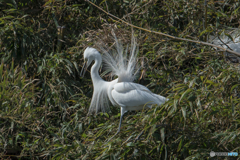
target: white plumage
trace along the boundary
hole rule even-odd
[[[99,75],[98,71],[102,62],[102,58],[100,53],[96,49],[88,47],[84,52],[84,60],[87,61],[87,66],[84,62],[84,66],[81,72],[81,76],[83,76],[87,68],[94,59],[95,62],[91,69],[91,76],[93,84],[94,90],[92,99],[91,104],[89,109],[89,113],[96,113],[100,111],[105,112],[109,110],[108,99],[115,106],[121,106],[121,114],[119,126],[118,131],[115,135],[120,132],[120,130],[123,114],[130,110],[142,110],[145,106],[150,108],[154,104],[160,105],[164,103],[167,99],[164,97],[153,93],[147,88],[139,84],[133,83],[133,81],[138,71],[136,65],[137,64],[136,60],[137,46],[134,38],[132,38],[132,42],[129,57],[128,54],[128,49],[125,50],[125,54],[122,46],[114,35],[115,41],[116,52],[109,53],[106,49],[102,48],[101,49],[103,53],[103,60],[106,64],[106,68],[112,71],[112,75],[118,76],[118,78],[110,82],[104,81]]]
[[[232,37],[230,38],[223,33],[218,37],[216,37],[210,36],[210,42],[217,45],[227,49],[230,49],[236,52],[240,53],[240,31],[238,30],[234,30],[229,33],[228,34]],[[228,52],[224,54],[228,57],[229,57],[232,62],[238,62],[239,64],[240,60],[240,57],[237,56],[231,53],[228,53]]]

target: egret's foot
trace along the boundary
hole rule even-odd
[[[111,137],[107,142],[108,142],[113,138],[119,133],[121,132],[119,131],[117,131],[114,136]]]

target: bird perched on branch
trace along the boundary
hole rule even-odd
[[[121,114],[119,126],[117,133],[114,136],[120,132],[121,124],[123,116],[127,111],[136,110],[142,110],[145,106],[150,108],[154,104],[160,105],[164,103],[167,99],[164,97],[153,93],[146,87],[142,85],[133,82],[135,77],[139,70],[137,67],[137,62],[136,58],[138,50],[135,38],[132,35],[132,40],[130,50],[130,54],[128,54],[128,48],[124,51],[123,47],[116,37],[114,33],[113,34],[115,41],[115,45],[116,51],[111,53],[102,47],[101,48],[103,55],[103,59],[99,52],[95,48],[87,47],[84,52],[84,64],[80,76],[84,76],[85,72],[92,61],[95,61],[91,69],[91,76],[93,84],[94,89],[90,107],[89,110],[89,114],[96,113],[100,111],[105,112],[109,110],[109,100],[115,106],[121,106]],[[117,76],[118,78],[114,80],[109,82],[102,79],[99,74],[99,70],[102,60],[106,65],[106,69],[110,70],[113,76]]]

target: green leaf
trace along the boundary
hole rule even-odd
[[[165,141],[165,128],[161,128],[160,133],[161,131],[161,139],[164,143]]]
[[[2,77],[3,67],[3,63],[1,63],[0,70],[0,81],[2,81]]]
[[[186,121],[186,107],[181,107],[183,116]]]
[[[187,94],[191,92],[193,90],[190,88],[188,89],[184,92],[179,100],[179,104],[181,102],[182,98],[184,98]]]
[[[234,91],[232,90],[234,89],[238,86],[240,85],[240,84],[234,84],[236,85],[232,86],[230,92]]]
[[[219,83],[216,83],[210,80],[207,80],[206,83],[208,83],[216,87],[219,86]]]
[[[177,152],[179,152],[180,151],[183,144],[183,139],[182,137],[178,146]]]
[[[106,113],[103,114],[108,118],[109,118],[109,115]]]

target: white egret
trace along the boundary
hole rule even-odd
[[[103,52],[103,60],[106,64],[107,68],[112,71],[112,74],[118,76],[118,78],[110,82],[103,80],[98,73],[102,60],[101,54],[95,49],[89,47],[85,49],[84,54],[84,64],[81,72],[81,76],[84,76],[86,70],[93,60],[95,62],[91,68],[91,76],[93,84],[94,89],[90,107],[89,109],[89,113],[96,113],[100,111],[105,112],[109,110],[108,99],[115,106],[121,106],[121,114],[119,126],[117,133],[114,136],[120,132],[121,124],[123,116],[127,111],[136,110],[141,110],[146,106],[150,108],[153,104],[161,105],[167,100],[165,97],[152,93],[148,88],[139,84],[133,83],[133,81],[137,72],[136,69],[136,60],[137,46],[134,38],[132,38],[132,42],[129,56],[127,56],[128,49],[126,49],[126,54],[123,54],[124,51],[122,45],[118,41],[114,34],[115,40],[115,46],[117,52],[108,53],[105,49],[101,48]]]
[[[220,46],[224,48],[234,50],[232,51],[239,52],[240,54],[240,35],[238,30],[234,30],[227,34],[231,36],[228,36],[223,33],[220,36],[216,37],[211,36],[210,38],[210,42],[212,42],[212,43]],[[231,53],[226,52],[225,54],[229,59],[231,62],[240,63],[240,57],[237,56]],[[230,37],[232,38],[229,38]]]

